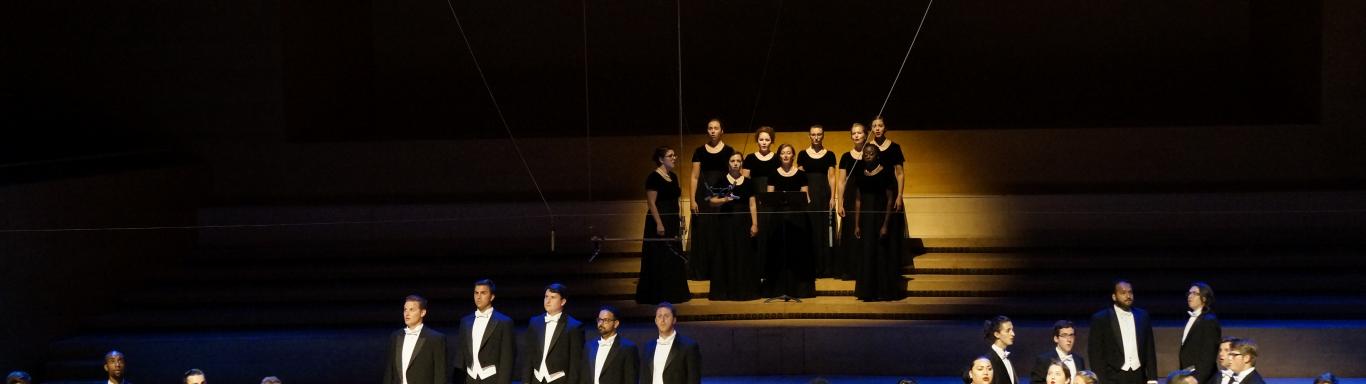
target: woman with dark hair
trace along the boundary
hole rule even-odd
[[[964,384],[992,384],[995,374],[991,361],[987,356],[979,356],[973,360],[971,365],[963,374],[962,378]]]
[[[1049,361],[1044,380],[1044,384],[1070,384],[1071,373],[1065,364],[1056,358]]]
[[[746,155],[743,162],[743,175],[755,182],[756,190],[766,192],[769,178],[777,167],[779,162],[772,150],[772,145],[775,139],[775,132],[773,128],[766,126],[762,126],[755,132],[755,140],[757,147],[757,151]]]
[[[760,298],[760,267],[755,258],[756,247],[755,238],[758,234],[756,199],[753,182],[741,174],[743,158],[739,153],[733,153],[729,160],[729,171],[724,178],[724,187],[719,194],[710,197],[709,205],[716,207],[717,249],[712,265],[709,299],[714,301],[721,300],[745,301]]]
[[[808,215],[812,232],[811,241],[814,273],[818,277],[838,277],[843,271],[835,269],[832,260],[833,221],[832,210],[835,204],[834,192],[836,174],[830,170],[836,167],[836,156],[823,146],[824,130],[821,125],[813,125],[809,130],[810,146],[798,154],[797,163],[806,176],[811,197],[811,202]]]
[[[866,144],[866,127],[859,123],[854,123],[850,130],[850,137],[853,145],[851,150],[843,154],[838,163],[839,173],[836,182],[837,192],[833,195],[837,196],[836,206],[837,214],[840,218],[840,233],[837,252],[834,257],[838,270],[842,271],[841,280],[853,280],[859,270],[862,253],[861,243],[854,235],[855,226],[851,213],[856,211],[855,204],[858,199],[857,189],[853,183],[853,176],[857,164],[861,162],[863,158],[862,151]]]
[[[1219,346],[1222,338],[1221,325],[1213,312],[1214,294],[1212,288],[1204,282],[1193,282],[1188,289],[1186,299],[1190,315],[1183,330],[1179,353],[1179,367],[1193,367],[1195,371],[1194,378],[1202,384],[1218,379]]]
[[[763,256],[766,264],[765,291],[769,297],[780,297],[803,298],[815,296],[815,281],[810,254],[810,236],[809,219],[805,213],[811,201],[806,177],[795,164],[796,156],[795,148],[789,144],[782,144],[777,151],[781,163],[770,178],[767,188],[768,192],[799,192],[805,197],[795,202],[788,200],[790,205],[783,210],[787,212],[771,214],[767,253]]]
[[[636,302],[643,304],[654,304],[662,301],[685,302],[691,298],[686,279],[686,267],[680,244],[676,239],[680,231],[679,200],[681,192],[677,175],[673,172],[678,156],[672,148],[663,146],[656,149],[651,158],[658,167],[648,175],[645,182],[648,212],[644,229],[640,275],[636,293]]]
[[[905,285],[902,276],[897,234],[891,232],[891,224],[895,215],[891,201],[894,197],[895,181],[890,170],[879,161],[880,153],[877,147],[869,145],[863,149],[862,165],[854,170],[854,180],[851,184],[857,189],[853,222],[853,237],[859,242],[860,258],[855,264],[858,268],[855,278],[855,296],[864,301],[889,301],[901,299],[905,291]]]
[[[689,188],[691,218],[690,222],[689,275],[693,280],[708,280],[711,268],[710,264],[722,245],[716,240],[720,233],[715,224],[715,208],[707,203],[717,190],[724,187],[723,177],[727,171],[727,161],[736,150],[722,141],[724,130],[719,119],[710,119],[707,124],[708,142],[695,149],[692,156],[691,181]]]

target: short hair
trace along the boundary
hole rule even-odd
[[[1236,351],[1242,354],[1250,357],[1250,364],[1255,366],[1258,353],[1257,352],[1257,344],[1251,339],[1241,339],[1231,344],[1230,351]]]
[[[760,126],[755,133],[755,137],[756,143],[758,139],[760,134],[767,133],[772,141],[773,140],[776,139],[775,131],[772,127],[766,126]]]
[[[278,377],[274,376],[266,376],[268,377],[264,377],[261,381],[261,384],[282,384],[282,382]]]
[[[476,287],[481,286],[488,286],[490,293],[496,293],[496,287],[494,283],[491,279],[484,278],[476,281],[472,284]]]
[[[1053,366],[1055,365],[1061,367],[1069,382],[1072,376],[1073,375],[1071,371],[1067,366],[1067,365],[1057,358],[1055,357],[1050,359],[1049,366]]]
[[[794,146],[790,144],[786,143],[780,144],[775,152],[780,154],[784,148],[791,148],[793,152],[794,158],[792,160],[795,165],[797,159],[795,157],[797,155],[797,151],[796,151]]]
[[[104,359],[107,360],[117,357],[126,357],[122,353],[116,350],[111,350],[104,355]]]
[[[973,381],[971,375],[971,373],[976,361],[982,360],[986,360],[990,363],[991,359],[985,355],[981,355],[972,359],[962,374],[962,379],[964,384],[971,384]]]
[[[9,373],[6,380],[6,384],[11,384],[28,383],[32,382],[32,377],[27,373],[23,371],[16,371]]]
[[[1056,337],[1060,336],[1060,330],[1067,328],[1071,328],[1075,329],[1074,323],[1070,321],[1066,320],[1059,320],[1053,324],[1053,331],[1052,336]]]
[[[670,310],[672,316],[677,318],[676,308],[669,302],[665,301],[657,304],[656,313],[659,308],[666,308]]]
[[[556,282],[550,284],[545,287],[545,291],[556,293],[560,295],[562,299],[567,299],[567,287],[561,283]]]
[[[858,128],[866,133],[867,129],[863,124],[859,123],[855,122],[857,123],[853,123],[850,129],[851,132],[854,128]]]
[[[814,124],[809,127],[808,131],[811,129],[820,129],[823,131],[824,131],[824,127],[820,124]]]
[[[668,152],[673,150],[672,148],[666,145],[657,147],[654,151],[651,159],[657,166],[663,164],[662,158],[666,156]]]
[[[1112,281],[1111,288],[1111,293],[1116,292],[1118,285],[1123,284],[1128,284],[1132,289],[1132,283],[1126,279],[1116,279]]]
[[[1233,336],[1225,336],[1221,338],[1220,344],[1227,343],[1231,343],[1231,344],[1240,342],[1243,339]]]
[[[620,316],[619,311],[616,307],[609,305],[603,305],[599,307],[599,313],[603,311],[607,311],[607,312],[611,313],[614,319],[620,321]]]
[[[192,368],[185,372],[183,376],[184,378],[184,382],[188,382],[188,378],[192,376],[206,376],[202,370],[196,368]]]
[[[717,118],[712,118],[707,121],[708,124],[710,124],[711,122],[715,122],[719,124],[717,125],[723,125],[721,119]],[[723,126],[722,129],[724,130]]]
[[[1099,381],[1097,375],[1093,371],[1087,370],[1080,370],[1076,375],[1076,377],[1080,377],[1082,382],[1080,383],[1071,383],[1074,384],[1095,384]]]
[[[1330,372],[1326,372],[1314,378],[1314,384],[1338,384],[1338,380],[1334,374]]]
[[[416,302],[421,310],[428,310],[428,300],[420,295],[415,294],[411,294],[404,297],[404,303],[411,302]]]
[[[985,340],[989,343],[993,343],[996,339],[994,333],[1002,327],[1004,323],[1008,323],[1012,321],[1007,317],[1002,315],[998,315],[984,322],[984,328],[983,328]]]
[[[1211,286],[1203,281],[1197,281],[1190,284],[1190,286],[1198,287],[1199,294],[1204,302],[1204,307],[1203,312],[1208,313],[1213,312],[1213,307],[1215,296]]]
[[[1173,371],[1169,374],[1166,379],[1168,384],[1178,384],[1182,383],[1186,378],[1190,378],[1195,376],[1195,370],[1190,368]]]

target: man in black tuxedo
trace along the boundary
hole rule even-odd
[[[1017,384],[1018,380],[1011,361],[1008,357],[1011,353],[1006,350],[1012,345],[1015,335],[1012,322],[1007,316],[997,316],[984,322],[984,339],[991,345],[986,355],[991,362],[993,374],[991,384]]]
[[[596,326],[599,337],[586,342],[581,384],[637,384],[639,380],[639,362],[638,349],[634,343],[617,333],[619,325],[619,312],[615,307],[604,306],[598,311]]]
[[[448,375],[447,342],[444,334],[424,325],[424,320],[427,313],[427,299],[417,295],[410,295],[404,298],[403,307],[403,320],[406,328],[393,332],[385,357],[387,362],[383,384],[446,384]]]
[[[1141,384],[1145,382],[1155,383],[1157,379],[1155,347],[1151,322],[1147,312],[1141,309],[1132,307],[1134,296],[1131,283],[1120,279],[1113,284],[1112,307],[1101,310],[1092,316],[1088,347],[1089,358],[1102,384]]]
[[[1228,356],[1229,368],[1232,372],[1232,376],[1224,378],[1221,384],[1266,384],[1260,372],[1255,369],[1255,366],[1258,354],[1257,349],[1257,345],[1251,339],[1241,339],[1232,344]]]
[[[532,317],[529,322],[527,331],[524,335],[524,366],[521,375],[524,384],[576,384],[580,382],[580,362],[583,354],[584,332],[582,323],[562,311],[567,302],[565,286],[559,283],[553,283],[544,288],[543,305],[546,313]]]
[[[669,302],[661,302],[656,310],[655,321],[659,334],[658,339],[648,342],[644,349],[644,360],[640,381],[645,384],[701,384],[701,363],[700,348],[694,340],[678,334],[676,330],[676,311]]]
[[[1068,369],[1067,373],[1068,377],[1072,377],[1082,370],[1087,369],[1084,359],[1078,354],[1071,353],[1075,342],[1075,327],[1072,322],[1065,320],[1058,320],[1053,327],[1053,339],[1056,349],[1036,355],[1034,367],[1031,372],[1031,384],[1045,384],[1048,367],[1051,361],[1055,359],[1063,363]]]
[[[473,294],[476,312],[462,318],[457,344],[456,374],[464,377],[464,382],[468,384],[510,384],[515,373],[511,371],[514,367],[515,347],[513,322],[509,317],[493,309],[492,304],[496,287],[490,279],[475,281]]]
[[[1211,383],[1220,378],[1218,361],[1222,331],[1219,321],[1213,312],[1214,293],[1208,284],[1201,282],[1195,282],[1188,288],[1187,303],[1190,310],[1188,319],[1183,330],[1179,353],[1179,367],[1189,367],[1194,369],[1193,377],[1200,383]]]

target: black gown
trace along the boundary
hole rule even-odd
[[[693,152],[692,162],[700,164],[700,172],[693,200],[698,206],[698,214],[692,214],[689,227],[689,278],[695,280],[708,280],[711,269],[710,264],[722,245],[716,240],[714,226],[716,209],[710,206],[707,201],[712,195],[712,188],[724,188],[726,181],[724,176],[728,169],[729,158],[736,150],[727,144],[719,152],[714,154],[707,151],[704,145],[699,147]]]
[[[757,157],[757,153],[747,154],[743,160],[742,168],[749,171],[749,177],[754,184],[752,189],[758,193],[766,192],[769,178],[777,168],[780,162],[780,158],[776,152],[770,152],[769,160],[762,160]],[[756,254],[761,266],[764,265],[764,258],[768,253],[767,248],[769,244],[768,238],[769,232],[765,229],[770,227],[771,215],[763,214],[762,209],[758,216],[760,231],[757,242]]]
[[[839,162],[839,168],[845,171],[845,177],[836,181],[841,186],[842,198],[841,204],[845,211],[845,217],[840,219],[840,232],[838,242],[833,259],[842,273],[840,277],[844,280],[852,280],[859,267],[858,261],[862,258],[860,242],[854,235],[855,202],[858,197],[855,181],[854,168],[861,164],[862,154],[851,151],[843,154]]]
[[[891,199],[895,198],[896,179],[893,170],[885,166],[877,174],[869,176],[865,174],[866,167],[860,166],[855,170],[854,182],[861,206],[857,219],[862,238],[854,240],[859,243],[861,256],[856,274],[855,294],[858,299],[866,301],[876,301],[897,300],[903,297],[905,292],[905,284],[902,278],[902,270],[900,246],[902,237],[896,224],[899,213],[894,212],[889,219],[885,216],[890,207]],[[886,236],[878,235],[884,219],[888,222],[888,231]]]
[[[794,213],[770,213],[769,227],[760,229],[768,232],[766,254],[761,256],[765,264],[764,290],[767,297],[776,297],[784,295],[799,298],[815,297],[815,279],[810,250],[810,225],[808,216],[803,211],[807,210],[807,203],[786,208]],[[783,176],[775,170],[769,181],[775,192],[799,192],[803,186],[807,186],[807,177],[800,171],[789,177]]]
[[[723,300],[743,301],[760,298],[760,266],[755,258],[756,246],[755,238],[750,237],[751,218],[749,208],[749,201],[755,194],[753,181],[743,177],[735,184],[723,176],[727,186],[738,199],[724,204],[717,208],[716,237],[720,246],[712,261],[712,266],[709,299],[714,301]]]
[[[818,277],[839,277],[843,272],[835,267],[836,263],[832,260],[833,220],[834,213],[829,203],[833,192],[829,184],[828,175],[833,172],[836,165],[835,159],[836,155],[827,149],[820,158],[811,158],[809,151],[803,150],[798,155],[797,163],[806,175],[808,182],[808,189],[811,201],[808,214],[811,231],[811,244],[814,274]]]
[[[689,301],[691,297],[686,280],[687,267],[681,255],[681,244],[676,241],[647,241],[642,243],[642,253],[640,275],[636,293],[636,301],[641,304],[657,304],[664,301],[679,303]],[[647,177],[645,185],[646,191],[656,191],[656,206],[665,229],[665,235],[659,236],[656,231],[656,222],[647,210],[643,239],[672,238],[679,235],[679,198],[681,194],[677,175],[670,171],[669,175],[671,180],[666,181],[658,172],[653,171]]]
[[[893,184],[892,188],[896,191],[900,187],[895,184],[895,167],[904,165],[905,159],[901,146],[887,138],[879,147],[882,149],[879,160],[888,171],[892,171]],[[909,235],[906,222],[905,210],[904,206],[893,215],[889,224],[889,230],[896,234],[894,243],[897,252],[901,252],[904,241]]]

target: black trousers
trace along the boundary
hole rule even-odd
[[[1101,384],[1143,384],[1146,382],[1142,366],[1140,369],[1132,371],[1123,371],[1115,370],[1110,376],[1112,377],[1101,377]]]

